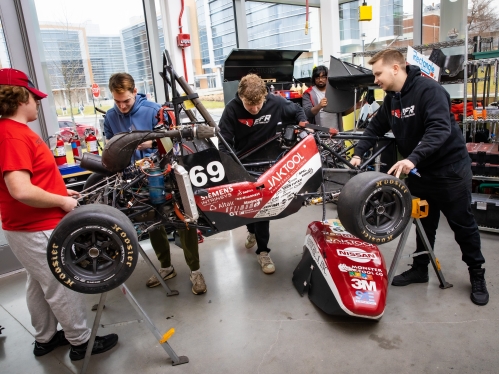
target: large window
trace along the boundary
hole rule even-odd
[[[69,119],[74,122],[94,124],[96,120],[93,109],[94,105],[106,110],[113,105],[107,85],[109,78],[113,73],[126,71],[133,75],[140,93],[145,93],[152,99],[152,77],[143,10],[142,0],[87,0],[83,2],[78,0],[34,0],[40,27],[40,32],[50,77],[50,84],[55,101],[57,114],[61,120]],[[100,96],[96,98],[92,95],[91,84],[97,84],[100,89]],[[162,29],[160,31],[160,44],[164,46]],[[159,19],[158,26],[163,25]]]
[[[368,5],[372,5],[373,17],[371,21],[358,22],[359,14],[359,6],[363,4],[363,0],[356,0],[339,4],[340,24],[340,43],[341,53],[348,54],[348,53],[382,49],[390,46],[395,47],[401,47],[413,44],[413,26],[414,22],[413,15],[413,0],[389,0],[371,1]]]

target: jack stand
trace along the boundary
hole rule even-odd
[[[176,290],[171,290],[168,286],[164,280],[160,275],[159,272],[147,255],[141,246],[139,244],[139,251],[143,259],[144,259],[151,269],[153,273],[166,291],[166,295],[169,296],[175,296],[179,294],[180,293]]]
[[[442,272],[439,261],[434,254],[420,220],[428,215],[428,207],[426,201],[422,201],[418,198],[413,198],[412,205],[413,209],[412,210],[411,218],[409,222],[401,236],[388,273],[388,286],[390,286],[395,275],[396,270],[402,255],[408,237],[412,227],[412,223],[415,222],[417,231],[421,238],[425,247],[426,251],[415,253],[405,257],[413,257],[424,254],[428,254],[430,258],[430,261],[436,273],[440,283],[439,288],[444,289],[454,286],[446,281]]]
[[[187,356],[178,356],[168,343],[167,341],[174,333],[174,329],[169,330],[168,332],[162,335],[142,308],[124,282],[120,287],[122,292],[127,298],[130,303],[146,324],[149,329],[158,340],[161,345],[172,360],[172,365],[174,366],[190,362]],[[107,292],[101,294],[100,300],[97,308],[97,312],[94,321],[83,364],[80,374],[85,374],[89,363],[91,354],[104,306],[105,300],[107,296]]]

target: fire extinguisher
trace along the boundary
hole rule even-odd
[[[98,144],[97,139],[93,131],[91,130],[86,130],[86,135],[85,139],[87,150],[87,152],[95,154],[99,154],[98,148]]]
[[[72,150],[73,155],[75,158],[75,163],[79,163],[78,162],[76,159],[76,157],[81,158],[82,156],[82,152],[81,143],[79,139],[77,134],[74,134],[70,141],[70,143]]]
[[[54,150],[54,155],[56,163],[58,166],[63,165],[67,162],[65,146],[64,142],[61,136],[57,135],[57,138],[56,147]]]

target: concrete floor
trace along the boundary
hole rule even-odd
[[[487,260],[487,278],[491,301],[484,307],[475,306],[469,299],[470,286],[467,271],[446,221],[442,220],[437,239],[437,252],[445,277],[455,287],[441,291],[436,274],[430,273],[430,283],[390,288],[385,314],[379,322],[358,319],[333,317],[325,314],[311,303],[307,297],[300,297],[291,281],[292,273],[300,259],[307,224],[322,217],[321,207],[308,207],[280,221],[272,221],[270,246],[277,270],[272,276],[263,274],[252,251],[244,248],[246,229],[240,228],[208,238],[200,246],[201,266],[209,291],[200,297],[191,293],[188,272],[181,249],[172,244],[173,263],[178,273],[177,277],[167,281],[170,287],[179,291],[180,295],[166,298],[163,288],[146,289],[145,282],[152,273],[142,258],[127,285],[162,333],[174,326],[177,333],[168,341],[177,354],[188,356],[189,364],[173,367],[169,358],[143,323],[131,322],[98,329],[100,335],[113,332],[119,335],[119,344],[111,351],[92,357],[87,373],[173,373],[177,374],[270,373],[499,373],[499,330],[499,308],[497,234],[481,233],[484,254]],[[0,336],[0,373],[79,373],[84,361],[70,362],[67,347],[60,347],[44,357],[36,358],[32,355],[33,332],[25,301],[25,273],[19,273],[0,279],[0,323],[5,329]],[[138,316],[125,297],[117,289],[108,293],[105,309],[101,321],[103,325],[137,320]],[[397,245],[397,241],[381,246],[386,262],[390,263]],[[98,302],[100,295],[87,295],[89,326],[93,323],[92,305]],[[142,244],[154,263],[158,263],[148,242]],[[414,231],[406,247],[406,254],[414,251]],[[328,205],[328,218],[336,218],[335,206]],[[410,260],[402,258],[398,272],[405,270]]]

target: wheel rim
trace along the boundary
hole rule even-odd
[[[392,232],[399,226],[404,214],[404,206],[402,198],[391,188],[383,188],[383,187],[367,197],[363,210],[362,218],[365,228],[373,234],[384,234]]]
[[[106,280],[113,276],[120,270],[123,265],[123,255],[124,250],[122,242],[116,234],[109,230],[100,226],[92,226],[90,227],[77,230],[68,236],[63,245],[65,257],[63,261],[66,269],[70,276],[77,280],[94,283],[99,283]]]

